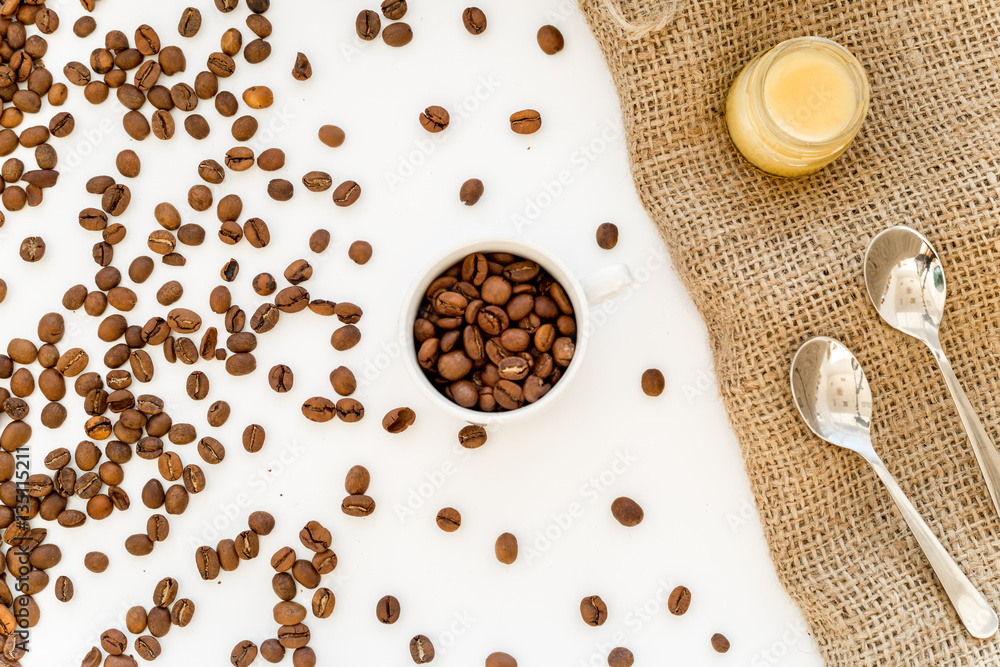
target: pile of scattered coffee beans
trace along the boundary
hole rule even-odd
[[[413,327],[418,361],[429,379],[450,400],[462,407],[486,412],[514,410],[537,401],[547,394],[572,361],[575,352],[576,324],[573,305],[564,288],[536,262],[503,252],[480,252],[469,255],[432,281],[426,290]]]
[[[0,515],[8,572],[18,573],[18,594],[0,577],[1,663],[17,665],[27,651],[14,632],[20,619],[35,627],[42,613],[34,597],[49,585],[49,572],[62,563],[62,553],[36,519],[74,528],[129,510],[132,501],[121,485],[132,457],[156,462],[157,474],[142,484],[141,503],[150,512],[144,529],[125,539],[127,553],[141,558],[170,537],[170,517],[180,515],[207,485],[207,470],[225,462],[226,446],[217,438],[173,417],[161,397],[149,391],[156,375],[155,347],[166,364],[221,364],[233,377],[255,374],[258,338],[276,328],[283,315],[306,312],[340,320],[329,341],[336,351],[348,351],[360,342],[363,310],[352,302],[316,298],[303,286],[315,273],[307,255],[252,277],[253,292],[268,301],[247,311],[234,303],[227,284],[239,280],[240,264],[233,258],[222,265],[205,314],[175,306],[185,291],[179,279],[166,280],[155,293],[162,314],[130,323],[127,314],[137,306],[137,294],[122,282],[145,283],[160,264],[173,268],[187,265],[184,250],[210,241],[204,225],[186,221],[173,202],[160,202],[152,214],[159,228],[143,232],[150,254],[116,265],[115,249],[128,234],[132,197],[128,182],[142,177],[142,160],[136,150],[124,149],[115,157],[115,175],[95,175],[85,185],[95,204],[79,212],[78,225],[100,236],[89,251],[98,269],[91,282],[67,289],[61,307],[99,318],[97,336],[110,347],[93,356],[80,347],[59,350],[67,327],[58,311],[41,317],[34,338],[12,338],[0,358],[0,411],[8,420],[0,432]],[[72,113],[56,112],[47,122],[18,129],[47,106],[63,106],[76,86],[90,105],[118,100],[125,132],[135,141],[172,139],[180,125],[195,141],[207,139],[213,127],[197,110],[201,103],[213,104],[236,144],[223,155],[205,156],[190,169],[199,178],[188,191],[186,204],[197,213],[215,210],[219,243],[265,249],[271,240],[269,223],[247,210],[236,191],[216,197],[209,185],[236,189],[237,174],[255,168],[270,174],[284,167],[286,154],[277,146],[257,152],[247,144],[257,135],[258,121],[248,111],[270,108],[277,97],[265,80],[233,93],[222,88],[239,67],[259,65],[272,55],[269,0],[246,0],[248,38],[235,24],[218,36],[218,48],[191,74],[183,47],[167,43],[150,24],[106,31],[102,47],[61,67],[68,86],[45,67],[46,38],[60,26],[58,12],[35,0],[11,0],[0,5],[0,157],[11,156],[0,165],[0,203],[8,213],[39,205],[47,189],[59,186],[58,155],[50,140],[68,137],[76,127]],[[462,407],[486,412],[514,410],[543,398],[573,361],[577,326],[573,306],[563,287],[533,260],[484,249],[449,268],[429,286],[413,327],[419,362],[440,392]],[[230,664],[245,667],[260,657],[274,664],[291,651],[294,667],[316,666],[306,616],[328,619],[336,606],[334,592],[319,584],[338,566],[330,531],[317,521],[307,522],[298,537],[311,556],[300,559],[290,545],[278,549],[271,558],[276,632],[259,644],[244,639],[231,650]],[[124,617],[134,653],[147,662],[161,656],[161,640],[173,625],[182,629],[194,619],[195,602],[178,596],[179,582],[168,576],[155,585],[151,607],[133,606]],[[70,381],[86,413],[84,439],[73,450],[57,446],[44,457],[47,473],[32,474],[22,485],[14,481],[18,450],[34,435],[26,420],[36,386],[45,400],[39,419],[46,429],[59,429],[69,417],[65,405]],[[248,530],[194,550],[194,572],[211,581],[260,555],[260,540],[275,530],[275,517],[259,510],[248,517]],[[313,422],[362,421],[365,407],[352,396],[359,385],[351,369],[339,365],[328,377],[337,400],[318,395],[302,403],[301,414]],[[401,48],[414,39],[406,0],[384,0],[379,8],[360,11],[354,24],[359,38]],[[82,661],[83,667],[136,665],[127,634],[109,627]],[[363,519],[375,512],[368,469],[357,464],[346,473],[342,513]],[[328,172],[316,169],[300,177],[305,192],[326,193],[336,207],[352,206],[361,197],[362,187],[350,178],[337,184]],[[451,125],[448,109],[433,104],[414,114],[426,132],[441,133]],[[645,513],[635,501],[623,496],[611,504],[612,515],[623,527],[639,526]],[[178,13],[177,35],[182,42],[202,34],[202,10],[189,6]],[[510,114],[510,131],[529,136],[542,129],[542,115],[530,107]],[[183,390],[192,401],[204,401],[213,393],[208,373],[199,369],[188,374]],[[579,610],[587,625],[602,626],[610,612],[599,595],[584,597]],[[387,434],[400,434],[416,422],[411,407],[388,410],[381,423]],[[291,367],[277,363],[267,372],[267,383],[277,394],[291,391],[296,377]],[[551,56],[566,45],[558,28],[548,24],[537,31],[539,49]],[[430,663],[436,655],[431,639],[419,633],[408,642],[414,663]],[[517,537],[506,532],[495,540],[496,559],[513,566],[518,556]],[[30,235],[18,243],[22,261],[45,261],[46,240]],[[480,8],[467,7],[458,18],[472,36],[487,31],[487,16]],[[391,625],[401,617],[399,600],[387,594],[376,603],[376,619]],[[264,448],[265,428],[252,423],[243,429],[241,444],[250,455]],[[476,450],[488,441],[484,427],[470,424],[457,434],[461,447]],[[205,410],[209,429],[219,429],[230,419],[230,404],[219,398]],[[280,203],[293,198],[298,184],[276,177],[267,183],[267,196]],[[291,78],[304,82],[313,76],[313,62],[301,51],[289,58]],[[473,207],[485,194],[484,182],[470,177],[460,188],[459,201]],[[461,528],[462,514],[447,506],[436,513],[436,526],[449,534]],[[316,134],[321,145],[334,149],[346,142],[345,130],[327,123]],[[653,397],[664,391],[663,374],[652,368],[642,375],[642,391]],[[597,245],[610,251],[618,242],[618,227],[608,221],[597,228]],[[53,581],[55,599],[66,604],[74,598],[74,581],[62,574]],[[346,253],[359,266],[372,260],[372,244],[356,239]],[[690,591],[680,586],[670,595],[669,612],[683,615],[690,603]],[[84,557],[85,569],[99,575],[111,566],[107,555],[95,550]],[[82,39],[97,32],[96,18],[84,14],[72,25],[73,34]],[[318,228],[309,239],[308,252],[324,253],[331,243],[331,232]],[[621,646],[607,656],[610,667],[632,666],[633,653]],[[486,667],[517,667],[515,658],[497,651],[486,658]],[[184,460],[176,448],[192,444],[207,469]],[[215,9],[225,15],[237,9],[239,0],[214,0]],[[719,653],[729,650],[729,640],[717,633],[710,642]],[[314,591],[308,607],[294,600],[299,587]],[[33,151],[34,169],[12,154],[21,148]],[[87,13],[97,10],[98,0],[80,0]],[[7,296],[8,284],[0,278],[0,304]]]

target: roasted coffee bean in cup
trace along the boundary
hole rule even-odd
[[[510,411],[540,400],[560,378],[574,358],[576,337],[576,322],[573,305],[565,289],[536,262],[504,252],[471,253],[431,282],[419,307],[413,330],[418,362],[428,379],[448,398],[461,407],[486,412]]]

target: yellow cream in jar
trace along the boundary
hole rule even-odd
[[[870,95],[867,78],[859,62],[844,48],[828,39],[805,37],[789,40],[756,57],[740,73],[730,89],[726,102],[726,124],[734,146],[750,162],[763,171],[778,176],[793,177],[815,172],[838,157],[849,146],[863,123],[868,107]]]

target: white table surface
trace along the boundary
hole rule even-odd
[[[210,102],[197,107],[213,126],[209,139],[197,143],[180,128],[173,141],[131,141],[120,127],[123,109],[114,99],[92,108],[72,85],[66,108],[78,118],[75,133],[54,143],[60,155],[60,183],[39,209],[10,214],[0,233],[0,273],[11,289],[0,315],[4,338],[33,335],[38,316],[59,306],[63,291],[81,281],[93,290],[90,248],[100,237],[77,226],[77,211],[100,203],[83,189],[88,176],[113,171],[116,151],[131,146],[143,160],[143,175],[130,181],[132,204],[119,220],[130,229],[113,262],[125,273],[131,258],[144,253],[155,203],[169,201],[210,233],[203,247],[182,249],[189,262],[184,270],[157,264],[150,281],[134,288],[141,298],[130,324],[164,312],[153,295],[166,280],[179,279],[187,290],[178,305],[195,309],[223,332],[222,317],[211,315],[206,300],[224,262],[234,256],[243,267],[231,290],[249,316],[262,300],[249,287],[253,275],[266,270],[278,277],[292,259],[307,257],[317,270],[306,286],[314,298],[353,301],[364,308],[361,345],[339,354],[327,342],[337,321],[307,312],[282,317],[277,329],[259,339],[257,373],[233,380],[219,362],[169,366],[155,349],[156,377],[147,390],[164,397],[170,415],[222,440],[229,455],[219,467],[204,465],[209,483],[150,556],[137,560],[123,550],[125,536],[143,531],[149,512],[140,501],[140,488],[157,470],[154,462],[135,459],[124,467],[133,509],[71,531],[48,524],[50,540],[63,547],[63,562],[49,574],[72,576],[77,595],[69,605],[55,602],[52,585],[38,596],[44,619],[33,631],[28,665],[75,666],[106,627],[122,626],[127,607],[150,603],[154,584],[169,574],[198,606],[194,623],[163,638],[160,665],[224,664],[237,641],[273,637],[270,554],[287,543],[304,552],[296,537],[304,522],[316,518],[332,530],[341,565],[323,581],[338,597],[330,619],[308,619],[320,665],[407,665],[409,637],[422,632],[436,644],[435,665],[481,665],[490,651],[507,650],[523,665],[602,665],[610,647],[627,645],[641,665],[820,665],[802,619],[774,576],[734,437],[714,385],[704,326],[674,272],[630,179],[617,97],[596,44],[573,1],[481,2],[490,23],[485,34],[473,38],[461,25],[462,3],[413,1],[407,17],[416,37],[402,50],[356,39],[353,19],[365,3],[275,2],[268,16],[274,24],[271,59],[253,67],[237,57],[238,73],[221,84],[238,95],[246,86],[267,83],[276,91],[275,107],[261,112],[253,148],[283,147],[289,159],[281,173],[229,173],[214,195],[241,194],[245,213],[268,221],[273,241],[265,250],[219,243],[214,210],[197,214],[185,206],[199,160],[218,159],[236,142]],[[595,333],[578,379],[543,418],[505,426],[476,452],[457,447],[458,422],[434,410],[407,377],[396,344],[396,314],[404,288],[437,250],[488,235],[520,237],[551,249],[581,276],[620,261],[630,266],[638,282],[627,296],[594,311]],[[248,42],[245,5],[227,16],[201,1],[205,22],[197,39],[181,39],[175,30],[183,4],[99,0],[97,33],[82,41],[71,33],[79,2],[50,1],[63,20],[45,59],[60,81],[63,63],[86,60],[108,29],[153,24],[165,45],[180,44],[187,53],[188,71],[169,80],[192,81],[225,28],[238,26]],[[209,583],[198,579],[193,550],[245,530],[248,513],[259,508],[275,514],[278,528],[261,542],[261,557]],[[367,417],[359,424],[306,422],[298,408],[310,395],[334,396],[326,375],[341,363],[356,371]],[[37,473],[48,450],[82,440],[82,403],[69,388],[67,424],[52,433],[36,422],[45,400],[33,395],[31,456]],[[340,513],[344,474],[354,463],[368,466],[378,510],[364,521]],[[300,175],[315,168],[362,184],[362,199],[348,210],[300,187]],[[67,312],[67,336],[60,346],[91,349],[91,370],[104,371],[96,318]],[[613,520],[609,504],[625,494],[645,508],[643,524],[627,530]],[[402,435],[390,436],[379,425],[385,411],[406,404],[416,409],[417,423]],[[540,133],[522,138],[508,130],[510,112],[537,108],[545,121]],[[552,58],[538,50],[534,32],[545,23],[557,24],[566,37],[566,49]],[[578,610],[581,597],[602,595],[611,613],[600,629],[584,625]],[[448,108],[453,124],[442,134],[426,134],[416,118],[431,103]],[[505,530],[518,535],[521,551],[516,564],[504,566],[493,557],[494,539]],[[37,233],[49,244],[43,261],[29,266],[16,257],[20,239]],[[212,378],[210,399],[197,403],[185,396],[184,379],[198,367]],[[267,368],[287,363],[295,373],[294,390],[279,396],[267,388]],[[242,428],[255,420],[267,427],[267,445],[253,456],[239,446]],[[639,376],[649,366],[664,370],[668,389],[657,399],[641,394]],[[401,621],[385,627],[375,619],[375,602],[387,593],[402,601]],[[694,592],[690,611],[683,617],[670,616],[663,601],[678,583]],[[210,402],[227,398],[234,411],[226,427],[210,430],[203,418]],[[475,208],[459,204],[458,187],[470,176],[483,179],[487,193]],[[349,138],[338,150],[320,145],[315,133],[323,122],[341,125]],[[609,220],[622,230],[618,248],[605,252],[594,243],[595,228]],[[263,191],[274,176],[297,184],[292,202],[272,202]],[[363,268],[349,261],[346,249],[355,238],[372,242],[375,257]],[[462,511],[462,529],[445,535],[433,519],[444,505]],[[309,251],[306,240],[317,226],[331,230],[334,243],[319,257]],[[303,84],[289,73],[298,49],[307,52],[316,74]],[[113,564],[102,576],[84,571],[83,555],[104,549]],[[728,655],[715,654],[708,639],[719,631],[733,642]],[[185,462],[202,463],[192,445],[178,449]]]

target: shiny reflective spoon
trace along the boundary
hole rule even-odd
[[[873,448],[870,435],[872,396],[864,371],[852,353],[837,340],[818,336],[808,341],[797,352],[792,362],[791,383],[794,402],[804,421],[815,434],[827,442],[858,453],[869,463],[883,483],[914,535],[964,625],[973,637],[984,639],[994,635],[998,628],[998,617],[987,601],[961,570],[917,512]]]
[[[925,237],[907,226],[896,226],[880,233],[872,239],[865,254],[864,267],[867,291],[880,316],[892,327],[917,339],[927,345],[940,368],[966,431],[996,510],[1000,513],[1000,455],[971,405],[941,347],[938,332],[943,316],[946,292],[944,273],[937,254]]]

